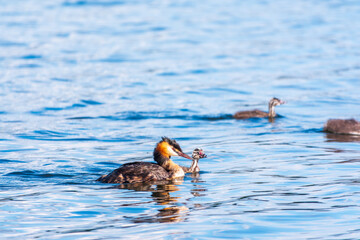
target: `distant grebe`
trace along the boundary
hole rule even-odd
[[[260,110],[255,109],[255,110],[244,111],[240,111],[236,113],[235,113],[233,117],[236,119],[240,119],[259,118],[263,118],[267,117],[270,118],[274,118],[277,116],[275,112],[275,106],[277,106],[285,103],[285,102],[279,99],[274,97],[269,101],[269,105],[268,106],[269,112],[265,112]]]
[[[359,122],[354,119],[330,119],[325,123],[323,131],[327,132],[341,134],[347,134],[360,135],[360,122]]]
[[[183,168],[178,165],[171,160],[171,156],[181,156],[185,158],[192,159],[192,158],[184,153],[183,152],[179,144],[174,140],[170,139],[166,137],[162,137],[162,139],[156,146],[153,153],[154,160],[158,163],[140,162],[127,163],[116,169],[107,175],[104,175],[97,180],[106,183],[123,183],[144,182],[165,180],[169,180],[184,176],[185,172],[184,172]]]

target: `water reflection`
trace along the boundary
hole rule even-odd
[[[171,207],[166,207],[159,210],[157,214],[153,216],[143,216],[132,219],[131,221],[135,223],[166,223],[181,222],[185,220],[186,220],[186,216],[188,215],[189,210],[190,209],[185,206],[169,206]]]
[[[269,123],[274,123],[275,122],[275,118],[268,118]]]
[[[177,202],[183,197],[174,196],[174,193],[179,191],[179,185],[182,185],[184,183],[184,179],[177,179],[179,180],[165,181],[159,181],[151,183],[142,183],[120,184],[115,187],[121,189],[126,189],[138,191],[148,191],[152,192],[151,195],[152,198],[157,205],[165,206],[164,208],[158,209],[156,214],[142,214],[141,216],[133,218],[129,217],[128,219],[132,222],[137,223],[161,223],[180,222],[185,221],[190,209],[184,205],[176,205],[181,203]],[[193,173],[189,175],[192,178],[190,183],[194,183],[190,192],[194,197],[205,196],[200,192],[204,192],[207,190],[202,186],[195,184],[201,182],[199,173]]]
[[[356,163],[360,162],[360,159],[351,159],[347,160],[336,162],[337,164],[340,163],[340,164],[345,163]]]
[[[190,175],[192,178],[191,182],[194,183],[192,189],[191,188],[191,193],[194,197],[198,197],[205,196],[204,192],[208,191],[207,190],[203,185],[198,184],[198,183],[202,183],[206,182],[202,180],[200,178],[200,173],[196,172],[198,173],[193,173]]]
[[[338,134],[328,133],[326,134],[327,142],[360,142],[360,136],[358,135],[352,135]]]

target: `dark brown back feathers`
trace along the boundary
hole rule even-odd
[[[255,109],[257,110],[241,111],[234,114],[234,118],[239,119],[257,118],[264,118],[269,116],[268,113],[260,110]]]
[[[128,163],[123,165],[119,168],[116,169],[107,175],[104,175],[97,180],[104,183],[125,183],[144,182],[159,181],[168,179],[170,175],[168,171],[167,171],[162,167],[154,163],[144,162],[134,162],[132,163]]]
[[[329,119],[326,123],[324,127],[324,131],[332,133],[345,134],[360,134],[360,122],[359,122],[354,119]]]
[[[177,140],[174,140],[164,136],[163,138],[162,136],[162,141],[159,142],[159,143],[163,141],[167,142],[168,143],[175,148],[181,151],[182,153],[182,150],[180,146],[176,141]]]

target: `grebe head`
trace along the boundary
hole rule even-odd
[[[277,106],[280,105],[285,104],[285,101],[283,101],[275,97],[273,98],[269,101],[269,107]]]
[[[274,97],[275,98],[272,98],[269,102],[269,107],[268,105],[269,111],[268,116],[270,117],[268,118],[272,118],[276,117],[275,109],[275,105],[276,106],[286,103],[285,102],[279,99]]]
[[[194,149],[194,150],[192,154],[192,158],[195,159],[206,158],[207,156],[201,148],[198,148]]]
[[[154,156],[156,152],[165,157],[171,158],[169,157],[173,156],[180,156],[185,158],[192,159],[191,157],[184,153],[183,152],[180,146],[176,141],[166,137],[162,137],[162,140],[157,144],[155,149],[154,152]]]

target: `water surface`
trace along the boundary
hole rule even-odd
[[[0,124],[0,235],[5,239],[114,239],[125,236],[132,239],[225,239],[358,239],[360,235],[359,138],[322,133],[322,126],[328,118],[360,118],[359,106],[360,4],[355,1],[302,1],[290,4],[286,1],[210,1],[204,2],[182,1],[135,1],[119,0],[105,1],[75,0],[31,1],[1,1],[0,16]],[[98,177],[129,161],[152,161],[152,150],[162,135],[175,138],[188,155],[196,147],[202,147],[209,157],[200,161],[201,174],[186,176],[183,180],[156,185],[120,186],[95,182]],[[267,119],[235,120],[230,116],[238,110],[258,108],[265,110],[269,99],[275,95],[288,103],[276,109],[282,117],[270,123]],[[187,159],[173,158],[178,164],[190,165]]]

